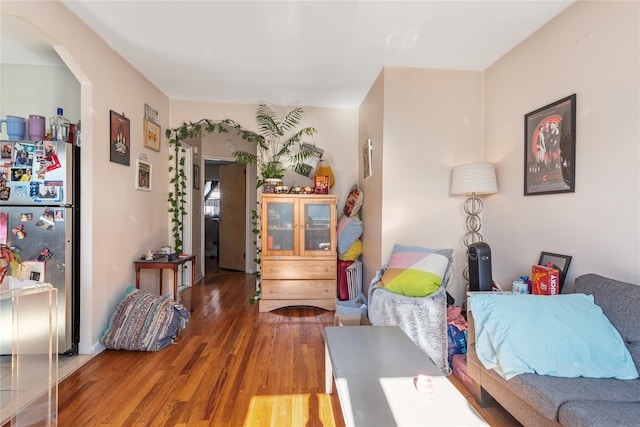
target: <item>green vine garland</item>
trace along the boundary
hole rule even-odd
[[[255,132],[246,129],[236,122],[230,119],[218,120],[202,119],[197,122],[185,122],[178,128],[166,130],[166,136],[170,147],[169,166],[170,183],[172,188],[168,195],[169,211],[171,215],[172,233],[176,253],[182,253],[183,247],[183,231],[184,217],[189,214],[185,208],[186,201],[185,197],[187,193],[187,177],[184,170],[184,164],[185,160],[183,142],[188,139],[211,133],[228,133],[230,129],[234,129],[242,139],[251,142],[256,142],[259,137]]]
[[[266,172],[273,172],[263,166],[280,164],[281,158],[291,158],[296,164],[311,155],[310,150],[302,146],[298,153],[292,153],[291,147],[300,143],[303,136],[312,136],[317,132],[315,128],[309,127],[302,129],[285,139],[285,133],[298,125],[303,113],[302,108],[297,108],[288,113],[282,120],[277,119],[274,112],[265,105],[260,105],[257,111],[257,118],[258,126],[261,130],[260,134],[246,129],[236,122],[230,119],[218,120],[202,119],[197,122],[185,122],[179,128],[165,130],[170,149],[169,162],[169,173],[172,190],[168,195],[169,211],[171,215],[172,233],[176,253],[182,253],[183,245],[184,217],[189,214],[185,208],[188,182],[184,167],[185,160],[183,144],[184,140],[212,133],[228,133],[230,129],[234,129],[241,138],[246,141],[256,143],[259,155],[238,151],[232,153],[240,163],[257,163],[260,167],[261,177],[257,183],[257,187],[261,187],[262,179],[273,177]],[[259,266],[261,249],[258,243],[260,239],[259,220],[259,211],[252,211],[252,231],[256,238],[254,242],[257,255],[255,261]],[[259,299],[261,292],[259,268],[255,273],[257,281],[256,292],[251,302]],[[268,156],[266,161],[260,156],[266,152]]]
[[[168,195],[169,211],[171,215],[172,233],[176,253],[183,253],[183,243],[184,217],[189,214],[185,208],[186,200],[187,178],[184,168],[185,159],[184,155],[183,141],[206,134],[215,133],[228,133],[230,129],[234,129],[242,139],[251,142],[258,142],[259,135],[244,128],[236,122],[230,119],[218,120],[202,119],[197,122],[185,122],[180,127],[173,129],[167,129],[165,133],[170,147],[169,166],[170,183],[172,188]],[[257,248],[257,255],[255,261],[259,266],[260,262],[260,248],[258,247],[259,233],[258,225],[259,215],[256,211],[252,211],[252,231],[256,238],[254,244]],[[260,273],[256,270],[257,288],[256,293],[250,301],[252,303],[260,297]]]

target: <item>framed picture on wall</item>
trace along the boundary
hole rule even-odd
[[[576,94],[573,94],[529,113],[525,115],[524,196],[532,195],[558,193],[575,192],[576,125]]]
[[[123,115],[119,114],[114,111],[110,111],[110,161],[128,166],[130,165],[130,120]]]
[[[144,146],[151,149],[156,151],[160,151],[161,131],[161,127],[149,119],[145,118],[144,121],[144,131],[143,142]]]
[[[152,179],[152,167],[151,163],[141,159],[136,159],[135,189],[145,191],[151,191]]]
[[[363,175],[364,179],[372,175],[372,142],[371,138],[368,138],[363,147]]]

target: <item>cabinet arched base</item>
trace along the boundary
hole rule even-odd
[[[281,308],[297,306],[309,306],[316,307],[331,311],[335,311],[336,308],[335,299],[303,299],[295,300],[291,299],[283,300],[271,300],[261,299],[259,302],[259,312],[267,312]]]

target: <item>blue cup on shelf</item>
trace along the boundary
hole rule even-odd
[[[0,120],[0,127],[1,123],[5,123],[6,127],[7,135],[9,140],[16,141],[23,140],[25,133],[25,119],[21,117],[13,116],[7,116],[6,119]]]

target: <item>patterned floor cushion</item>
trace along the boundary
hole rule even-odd
[[[108,325],[101,338],[101,342],[109,349],[140,351],[157,351],[171,344],[186,326],[189,316],[188,311],[180,304],[166,296],[159,296],[141,291],[132,286],[128,288],[122,297],[111,318]]]

